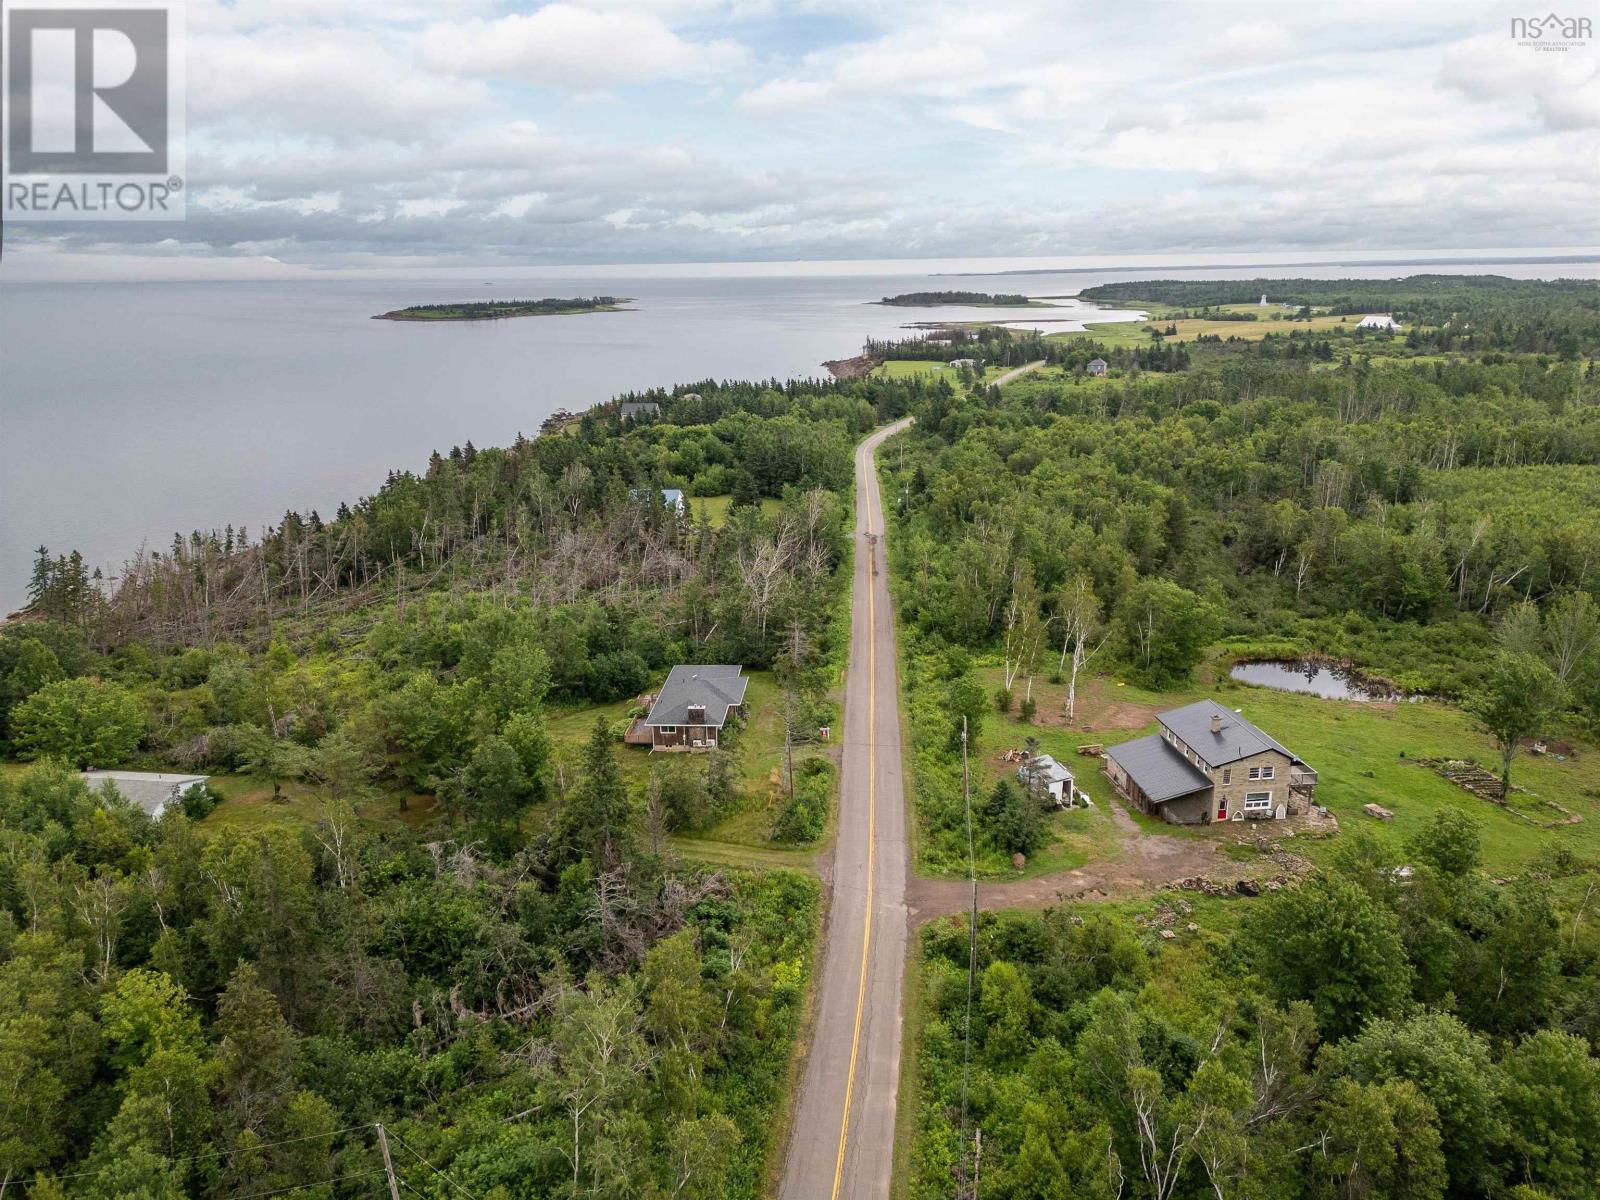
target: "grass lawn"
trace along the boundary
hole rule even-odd
[[[689,518],[697,523],[703,513],[713,528],[720,528],[726,524],[728,512],[732,501],[731,495],[704,497],[686,497]],[[759,502],[763,516],[770,517],[776,514],[781,508],[781,500],[770,497],[764,497]]]
[[[324,816],[325,803],[315,787],[301,782],[287,782],[281,787],[282,801],[273,802],[271,780],[243,774],[212,774],[209,786],[222,800],[200,824],[206,830],[250,830],[275,827],[304,827],[315,823]],[[407,808],[401,811],[399,794],[378,796],[357,806],[357,815],[372,826],[424,828],[436,817],[434,796],[406,796]]]
[[[919,376],[947,376],[953,379],[957,376],[957,370],[948,366],[946,362],[922,360],[886,360],[873,372],[883,378],[911,378]],[[961,352],[951,347],[952,356],[957,356]]]
[[[1070,729],[1063,720],[1065,686],[1035,680],[1036,724],[1031,731],[1045,750],[1073,768],[1084,767],[1078,782],[1099,804],[1110,799],[1110,789],[1097,760],[1076,756],[1077,745],[1096,742],[1109,746],[1156,730],[1155,713],[1208,696],[1246,716],[1311,764],[1320,773],[1315,801],[1333,810],[1343,833],[1364,830],[1402,854],[1405,840],[1444,807],[1468,812],[1482,823],[1485,866],[1492,871],[1516,871],[1560,846],[1588,859],[1600,855],[1600,749],[1579,743],[1576,755],[1560,763],[1550,756],[1519,755],[1513,766],[1513,784],[1559,803],[1585,819],[1578,824],[1541,828],[1465,791],[1416,762],[1421,758],[1467,758],[1494,769],[1497,757],[1492,743],[1459,708],[1441,703],[1362,703],[1329,700],[1238,684],[1224,676],[1212,686],[1171,693],[1151,692],[1099,676],[1080,684],[1078,719]],[[994,714],[985,726],[982,753],[987,780],[999,774],[998,752],[1021,742],[1030,730],[1009,715]],[[1309,839],[1295,849],[1317,860],[1331,853],[1338,839]],[[1205,837],[1204,830],[1185,830],[1135,815],[1146,828],[1171,836]],[[1376,821],[1361,810],[1373,801],[1395,813],[1393,822]],[[998,668],[981,672],[991,691],[999,685]],[[1514,806],[1544,817],[1539,805],[1520,802]],[[1051,818],[1058,825],[1084,814],[1072,813]]]

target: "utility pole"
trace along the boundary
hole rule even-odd
[[[793,742],[792,733],[792,699],[786,696],[785,700],[784,723],[785,745],[784,749],[788,796],[791,801],[794,797],[792,746]]]
[[[382,1123],[376,1123],[375,1127],[382,1155],[384,1169],[387,1179],[391,1200],[401,1200],[397,1178],[394,1171],[386,1132]]]
[[[970,794],[968,718],[963,714],[962,735],[963,789],[969,857],[969,877],[971,892],[969,919],[969,975],[967,988],[964,1045],[964,1057],[961,1102],[961,1124],[964,1137],[968,1120],[972,1009],[976,975],[977,939],[977,886],[975,870],[975,854]],[[976,1198],[977,1160],[975,1155],[973,1181],[971,1196]]]

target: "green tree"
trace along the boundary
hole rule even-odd
[[[1595,1195],[1595,1182],[1600,1179],[1600,1063],[1581,1039],[1553,1030],[1541,1030],[1512,1048],[1501,1063],[1507,1079],[1502,1093],[1508,1120],[1511,1178],[1538,1187],[1561,1200],[1585,1200]]]
[[[1206,646],[1219,634],[1222,625],[1214,608],[1198,595],[1164,579],[1146,578],[1131,588],[1117,609],[1117,622],[1123,654],[1140,682],[1153,686],[1166,686],[1184,681],[1201,659]]]
[[[1491,1193],[1497,1177],[1493,1156],[1507,1134],[1500,1104],[1503,1077],[1491,1058],[1487,1044],[1450,1014],[1426,1012],[1401,1020],[1377,1019],[1350,1041],[1325,1052],[1327,1069],[1368,1084],[1405,1080],[1415,1085],[1432,1106],[1439,1121],[1440,1147],[1447,1165],[1450,1195],[1479,1196]]]
[[[220,1000],[215,1031],[218,1041],[219,1086],[224,1108],[240,1127],[260,1130],[273,1124],[293,1092],[293,1072],[297,1054],[297,1038],[284,1020],[278,1001],[252,965],[243,964],[234,971]]]
[[[1335,1194],[1343,1200],[1369,1197],[1387,1200],[1435,1200],[1444,1195],[1448,1180],[1435,1109],[1415,1085],[1404,1079],[1368,1084],[1341,1077],[1335,1080],[1318,1110],[1316,1124],[1325,1135],[1322,1151],[1311,1160],[1314,1171],[1333,1185]]]
[[[55,757],[79,768],[114,765],[134,753],[145,727],[145,713],[136,696],[121,685],[92,678],[77,678],[48,683],[12,709],[11,721],[14,739],[26,757]]]
[[[620,864],[636,841],[638,815],[629,797],[615,757],[614,742],[608,722],[600,716],[583,751],[581,780],[571,793],[561,815],[558,837],[570,853],[591,858],[598,870],[608,870]]]
[[[1266,985],[1281,1000],[1305,1000],[1311,1004],[1321,1030],[1332,1039],[1355,1033],[1371,1018],[1398,1015],[1409,1002],[1411,973],[1393,916],[1348,877],[1320,872],[1299,886],[1274,895],[1247,923],[1244,935]]]
[[[1424,827],[1413,835],[1406,845],[1416,860],[1431,867],[1447,878],[1460,878],[1476,870],[1481,858],[1481,821],[1457,809],[1440,809]]]
[[[253,726],[240,727],[238,738],[240,764],[243,769],[271,781],[273,803],[283,803],[282,786],[284,782],[304,777],[313,762],[307,748],[289,739],[275,736],[272,732]]]
[[[122,1070],[139,1065],[159,1050],[197,1051],[203,1044],[198,1016],[189,1006],[187,994],[172,979],[160,972],[147,969],[133,969],[124,974],[101,1002],[101,1029],[111,1048],[111,1063]]]
[[[523,767],[522,759],[512,745],[500,736],[490,736],[476,747],[463,772],[457,793],[457,804],[469,821],[482,824],[504,835],[535,797],[536,789]]]
[[[1521,741],[1543,731],[1563,700],[1564,690],[1555,673],[1543,662],[1529,654],[1504,652],[1496,656],[1478,687],[1468,696],[1465,706],[1495,742],[1500,755],[1502,785],[1509,794],[1512,761]]]
[[[1009,854],[1031,855],[1043,843],[1045,834],[1043,815],[1034,799],[1008,778],[997,782],[982,810],[985,820],[985,830],[996,845]]]
[[[56,654],[45,644],[33,638],[14,638],[0,642],[0,744],[9,740],[10,714],[15,706],[49,684],[64,680],[66,675]]]

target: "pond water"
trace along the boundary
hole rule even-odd
[[[1322,698],[1351,700],[1360,702],[1400,699],[1400,694],[1340,666],[1309,660],[1263,661],[1238,663],[1230,670],[1230,676],[1239,682],[1286,691],[1314,695]]]

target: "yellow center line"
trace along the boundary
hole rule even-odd
[[[868,717],[868,828],[866,902],[859,986],[840,1132],[839,1145],[832,1190],[832,1200],[839,1198],[847,1147],[851,1108],[867,988],[873,925],[875,858],[875,685],[876,681],[875,592],[874,584],[875,550],[870,540],[872,532],[872,481],[873,451],[869,448],[866,453],[866,467],[863,473],[864,491],[867,504],[864,515],[868,544],[868,624],[869,646]]]

